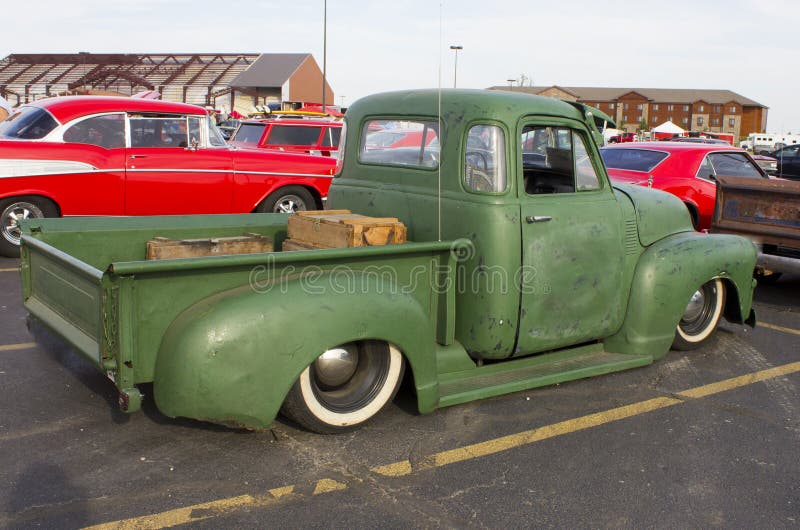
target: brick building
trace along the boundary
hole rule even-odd
[[[736,138],[746,137],[751,133],[766,132],[768,107],[728,90],[624,88],[584,87],[518,87],[496,86],[489,89],[519,91],[549,97],[580,102],[597,108],[615,118],[621,128],[630,131],[637,131],[645,121],[650,129],[670,120],[687,131],[722,133],[732,133]]]

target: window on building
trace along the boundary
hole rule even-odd
[[[628,122],[627,115],[623,115],[622,122],[623,124]]]
[[[628,110],[629,108],[629,104],[627,103],[625,103],[623,108],[625,109],[623,110]]]
[[[668,104],[668,111],[673,111],[674,109],[674,105],[670,104],[669,106]]]
[[[716,126],[720,125],[720,119],[718,118],[712,118],[711,123],[712,125]]]
[[[699,105],[698,107],[698,111],[701,112],[705,111],[704,110],[704,105]]]
[[[615,106],[614,102],[609,104],[609,109],[612,110],[614,110]]]
[[[653,116],[652,121],[652,123],[658,123],[658,118],[657,116]]]
[[[704,125],[704,118],[702,117],[697,117],[697,125],[700,126]]]
[[[595,103],[595,108],[600,109],[600,103]]]
[[[690,106],[688,105],[684,105],[683,108],[684,111],[688,112],[690,110]]]
[[[654,104],[652,107],[653,110],[655,111],[659,110],[659,106],[658,104]]]
[[[638,115],[640,116],[637,116],[637,123],[640,123],[642,120],[642,115]]]
[[[643,110],[643,104],[637,104],[637,110]]]
[[[734,127],[735,125],[735,118],[729,118],[728,123],[730,127]]]
[[[689,122],[689,121],[688,117],[683,117],[682,119],[682,123],[684,124],[688,124]]]
[[[734,106],[730,106],[729,108],[729,112],[731,113],[735,113],[736,111],[736,107]]]
[[[719,113],[721,110],[721,106],[719,105],[714,105],[713,108],[713,112],[715,113]]]

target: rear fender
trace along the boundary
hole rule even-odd
[[[631,289],[626,317],[622,328],[614,335],[605,340],[606,350],[626,354],[651,355],[655,358],[663,357],[669,350],[679,321],[694,291],[713,278],[721,278],[726,289],[725,317],[730,321],[741,323],[750,316],[755,283],[752,277],[756,259],[756,249],[749,240],[736,236],[698,234],[694,232],[685,232],[662,239],[648,248],[639,259]]]
[[[405,356],[413,373],[421,409],[433,409],[437,394],[434,329],[426,308],[410,295],[401,293],[394,286],[374,277],[354,273],[356,289],[331,289],[330,274],[298,277],[284,284],[256,290],[249,285],[209,297],[186,310],[170,325],[161,344],[156,364],[154,383],[155,400],[160,411],[171,417],[187,417],[246,428],[267,428],[273,421],[287,393],[302,371],[327,349],[352,341],[366,339],[384,340],[396,345]]]

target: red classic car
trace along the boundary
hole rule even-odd
[[[683,200],[690,212],[695,228],[700,230],[709,228],[713,214],[716,192],[716,177],[727,176],[758,178],[769,178],[766,174],[745,150],[730,146],[711,144],[668,142],[639,142],[634,144],[609,146],[601,149],[601,154],[611,179],[660,189],[671,193]]]
[[[343,122],[331,120],[307,119],[284,119],[259,119],[243,120],[231,137],[229,141],[231,145],[243,147],[256,147],[291,152],[297,152],[330,156],[335,155],[338,149]]]
[[[330,157],[286,153],[256,149],[240,149],[229,146],[209,120],[205,109],[197,106],[153,100],[116,97],[77,96],[46,99],[23,106],[0,125],[0,254],[17,256],[20,235],[17,223],[21,218],[88,215],[210,214],[261,212],[285,212],[321,208],[334,172],[335,160]]]

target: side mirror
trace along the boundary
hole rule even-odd
[[[190,142],[190,146],[186,147],[185,150],[190,151],[197,151],[199,148],[199,143],[196,138],[192,138]]]

